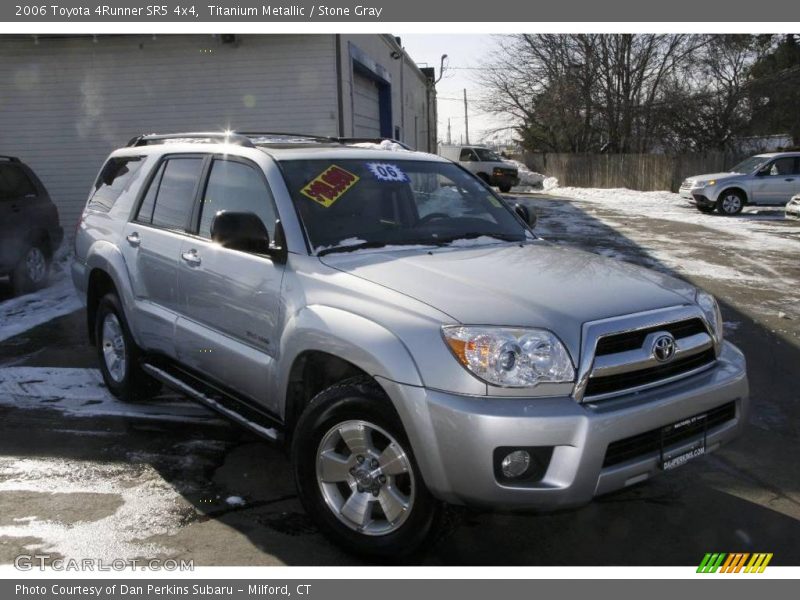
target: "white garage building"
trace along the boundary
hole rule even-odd
[[[70,237],[93,179],[108,153],[140,133],[213,130],[270,131],[360,137],[392,137],[420,150],[436,151],[436,111],[432,69],[420,70],[392,35],[327,35],[222,35],[0,36],[0,154],[19,156],[38,173],[59,208],[66,235]]]

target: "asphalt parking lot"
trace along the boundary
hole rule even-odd
[[[456,526],[414,561],[426,565],[697,565],[707,551],[773,552],[773,565],[800,565],[800,395],[797,384],[800,367],[800,223],[786,222],[778,211],[748,211],[733,219],[696,213],[690,206],[673,205],[668,218],[654,212],[542,194],[519,197],[539,215],[538,231],[554,243],[577,246],[672,273],[710,290],[721,300],[727,336],[746,353],[754,408],[746,434],[729,446],[649,482],[598,499],[582,509],[551,514],[516,514],[463,511]],[[168,394],[137,406],[119,406],[100,385],[93,350],[85,344],[83,313],[77,310],[0,342],[0,565],[33,550],[60,557],[123,558],[165,557],[194,560],[195,565],[351,565],[365,562],[339,552],[316,531],[297,501],[287,459],[280,451],[175,395]],[[10,292],[0,285],[0,303]]]

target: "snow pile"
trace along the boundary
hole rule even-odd
[[[520,181],[520,186],[526,186],[538,188],[542,187],[545,180],[545,176],[541,174],[532,171],[522,162],[510,159],[504,159],[508,162],[516,166],[518,170],[518,174]]]
[[[49,286],[39,291],[0,302],[0,342],[56,318],[70,313],[81,308],[82,304],[75,291],[67,271],[66,263],[54,263]]]
[[[348,144],[349,146],[361,148],[392,151],[401,152],[412,152],[405,148],[400,144],[388,139],[384,139],[379,143],[363,142]]]
[[[361,244],[366,243],[366,241],[362,239],[355,237],[351,237],[340,241],[336,244],[324,246],[319,246],[315,247],[315,252],[319,253],[320,252],[328,249],[345,247],[354,246]]]

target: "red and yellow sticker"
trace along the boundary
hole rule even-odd
[[[301,189],[302,194],[325,207],[329,207],[358,182],[360,178],[356,175],[336,165],[332,165]]]

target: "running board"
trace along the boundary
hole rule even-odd
[[[242,426],[259,436],[274,442],[282,442],[283,436],[278,428],[258,423],[225,405],[238,402],[234,399],[225,401],[220,397],[213,397],[191,385],[175,374],[149,363],[145,362],[141,366],[146,373],[171,388],[184,394]],[[256,412],[251,409],[249,412]]]

